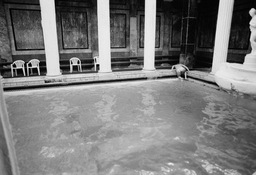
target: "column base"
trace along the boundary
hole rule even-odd
[[[46,74],[46,77],[52,77],[50,78],[61,76],[63,74],[61,73],[53,75]]]
[[[98,73],[112,73],[112,70],[99,70]]]
[[[223,63],[220,67],[220,69],[216,72],[215,77],[215,81],[221,88],[234,91],[239,92],[246,94],[256,95],[256,78],[255,80],[256,71],[248,68],[243,68],[245,67],[241,64],[235,63]]]
[[[247,54],[245,57],[244,61],[243,66],[246,70],[246,68],[249,69],[256,70],[256,55],[252,54]]]
[[[157,69],[153,68],[143,68],[142,71],[155,71]]]

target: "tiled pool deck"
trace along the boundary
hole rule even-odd
[[[11,89],[31,87],[53,86],[60,85],[80,84],[85,83],[95,83],[100,82],[119,81],[132,80],[141,79],[156,79],[161,78],[176,77],[176,74],[174,70],[166,69],[161,69],[154,71],[125,71],[106,73],[96,73],[74,74],[70,74],[62,75],[57,77],[37,76],[25,77],[5,78],[2,80],[4,89]],[[206,72],[198,71],[190,71],[187,77],[193,78],[214,84],[214,76]]]

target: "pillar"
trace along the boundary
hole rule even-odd
[[[234,0],[220,0],[219,2],[219,6],[217,24],[215,38],[214,50],[212,68],[212,74],[215,74],[216,72],[219,68],[221,64],[222,63],[226,62],[227,58],[228,50],[229,39],[231,26],[234,3]]]
[[[182,19],[182,24],[181,35],[182,33],[181,40],[181,48],[180,63],[187,65],[189,67],[193,67],[194,61],[192,58],[188,59],[187,55],[188,56],[191,56],[195,54],[196,38],[195,34],[196,30],[196,20],[197,4],[197,0],[183,0]]]
[[[60,71],[59,55],[58,48],[58,43],[57,34],[56,21],[55,4],[55,0],[40,0],[41,13],[42,23],[43,34],[44,40],[45,52],[46,60],[47,76],[57,76],[61,74]]]
[[[0,148],[0,169],[1,175],[6,175],[10,174],[15,175],[19,175],[18,161],[17,160],[15,148],[13,138],[12,131],[9,119],[5,101],[3,91],[2,77],[0,74],[0,143],[1,141]]]
[[[98,38],[99,52],[100,64],[100,68],[99,72],[105,73],[108,72],[112,72],[111,67],[111,55],[110,36],[110,11],[109,0],[97,0],[97,7],[98,27]]]
[[[145,0],[145,28],[144,48],[144,66],[143,70],[150,71],[155,70],[155,39],[156,21],[156,0]]]

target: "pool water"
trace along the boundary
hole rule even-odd
[[[235,97],[224,92],[220,91],[191,82],[169,79],[156,80],[77,86],[70,86],[58,88],[5,92],[6,103],[13,132],[13,137],[21,175],[138,175],[252,175],[256,170],[256,100],[239,97]]]

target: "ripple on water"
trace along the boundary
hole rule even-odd
[[[256,142],[254,138],[256,133],[256,115],[250,110],[248,110],[243,106],[235,104],[234,101],[228,102],[220,98],[216,98],[211,95],[205,98],[206,103],[206,107],[202,111],[206,116],[198,123],[197,128],[200,131],[198,143],[197,143],[199,148],[197,153],[201,156],[206,156],[208,161],[211,157],[212,164],[206,161],[203,162],[204,167],[207,169],[208,173],[214,174],[215,170],[219,172],[226,175],[236,175],[241,173],[244,174],[252,174],[252,169],[256,169],[255,162]],[[225,167],[231,167],[225,169]],[[222,167],[218,165],[220,165],[224,166]]]

